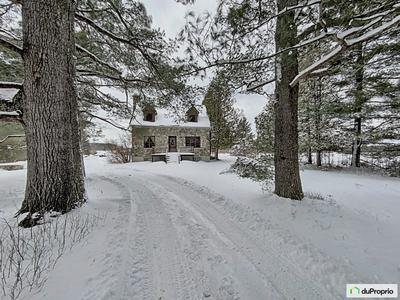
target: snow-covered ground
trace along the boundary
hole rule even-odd
[[[301,171],[304,190],[310,195],[322,195],[324,200],[306,198],[302,201],[293,201],[262,193],[258,184],[231,174],[218,174],[236,159],[224,154],[221,161],[208,163],[185,161],[179,164],[152,163],[148,162],[119,165],[108,165],[105,158],[94,156],[86,157],[88,203],[76,211],[102,217],[85,239],[63,254],[54,268],[42,275],[47,279],[42,289],[23,290],[20,299],[97,299],[135,299],[139,300],[222,299],[262,300],[267,299],[346,299],[346,283],[400,283],[400,180],[396,178],[357,175],[309,170]],[[0,217],[10,221],[23,197],[26,170],[10,171],[0,170]]]

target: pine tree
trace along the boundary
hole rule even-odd
[[[235,102],[230,87],[226,84],[226,80],[222,74],[217,74],[217,76],[213,79],[209,85],[202,104],[205,105],[208,117],[209,117],[211,126],[210,139],[211,148],[214,149],[216,160],[219,160],[219,150],[232,147],[234,143],[235,131],[236,125],[237,127],[238,114],[237,110],[233,106]]]
[[[264,1],[253,2],[245,0],[241,1],[227,0],[220,3],[215,17],[196,18],[189,13],[185,33],[193,53],[199,54],[209,65],[197,68],[199,72],[207,68],[217,67],[223,68],[234,86],[247,92],[256,92],[263,93],[263,86],[275,81],[276,93],[275,116],[275,191],[278,195],[295,199],[302,199],[302,190],[298,167],[297,107],[298,103],[298,83],[307,78],[325,73],[339,57],[360,44],[377,39],[387,32],[396,28],[400,21],[397,0],[372,2],[327,1],[323,2],[313,1],[304,2],[280,0],[275,3]],[[300,48],[323,44],[321,55],[311,59],[309,64],[298,70],[298,52]]]
[[[22,89],[24,93],[19,93],[21,100],[14,102],[11,108],[25,124],[28,158],[28,170],[25,197],[18,214],[28,213],[27,220],[21,225],[29,225],[34,214],[39,216],[48,211],[67,212],[85,201],[83,160],[80,151],[80,132],[79,115],[85,115],[81,120],[99,118],[107,122],[114,123],[95,114],[101,108],[115,115],[133,118],[137,103],[132,95],[140,95],[139,99],[156,99],[159,106],[170,106],[178,109],[195,96],[196,89],[186,87],[184,77],[180,76],[183,71],[187,71],[187,62],[177,58],[169,58],[177,45],[177,41],[166,42],[162,30],[151,28],[151,21],[142,3],[134,1],[61,0],[15,1],[8,0],[0,6],[0,21],[2,28],[0,35],[0,50],[11,51],[21,58],[15,62],[22,62],[24,77],[23,83],[0,82],[0,88],[15,88]],[[126,99],[121,101],[103,89],[112,86],[125,93]],[[16,21],[19,17],[22,10],[22,35]],[[19,81],[19,75],[16,71],[11,79]],[[7,59],[0,59],[5,64]]]
[[[256,141],[256,147],[258,152],[262,154],[270,154],[274,152],[274,114],[275,116],[274,109],[274,99],[270,99],[264,107],[261,113],[255,117],[256,132],[257,136]]]
[[[234,135],[234,142],[230,152],[232,155],[237,156],[254,157],[255,144],[254,139],[254,135],[251,128],[251,125],[247,119],[241,111],[241,116],[239,120],[236,125]]]

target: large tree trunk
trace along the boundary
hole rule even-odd
[[[312,151],[311,147],[308,147],[307,154],[307,162],[308,164],[312,164]]]
[[[316,150],[316,165],[317,167],[321,167],[322,163],[321,156],[322,151],[320,150]]]
[[[361,147],[362,143],[361,134],[362,122],[361,113],[363,106],[365,102],[365,97],[363,93],[364,65],[364,61],[363,48],[362,44],[359,44],[354,51],[356,55],[355,74],[355,79],[356,83],[355,90],[355,112],[356,116],[354,120],[354,135],[352,149],[352,156],[351,167],[361,167]]]
[[[27,154],[28,166],[25,198],[19,213],[29,212],[29,216],[36,212],[56,211],[64,213],[69,211],[85,201],[85,193],[83,171],[83,164],[81,158],[79,133],[77,92],[75,86],[75,66],[74,55],[75,51],[74,26],[75,0],[23,0],[22,5],[23,35],[23,56],[25,72],[25,77],[23,86],[24,100],[24,119],[26,126]]]
[[[275,155],[274,159],[275,165],[275,193],[279,196],[299,200],[303,198],[298,159],[298,85],[292,88],[290,87],[290,83],[298,73],[297,51],[293,50],[277,57],[276,62],[276,85],[275,124]],[[276,50],[277,52],[288,47],[295,45],[297,40],[297,28],[294,19],[294,11],[278,16],[275,36]],[[298,4],[296,0],[278,0],[278,12],[286,7]]]

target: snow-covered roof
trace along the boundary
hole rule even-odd
[[[19,89],[8,88],[6,89],[0,89],[0,101],[7,101],[12,102],[13,97],[18,93]],[[0,115],[3,116],[18,116],[21,114],[17,111],[8,112],[4,111],[0,111]]]
[[[0,101],[12,101],[13,97],[16,95],[19,90],[18,89],[14,89],[10,88],[8,89],[0,89]]]
[[[157,113],[155,117],[155,122],[147,121],[143,121],[143,115],[139,115],[136,119],[132,121],[131,126],[151,126],[155,127],[159,126],[172,127],[183,127],[210,128],[210,122],[208,117],[205,112],[199,112],[198,118],[198,122],[177,122],[176,119],[172,116],[170,111],[163,109],[156,108]],[[201,110],[205,111],[205,109]]]
[[[0,110],[0,115],[13,116],[19,116],[20,114],[16,111],[9,112],[1,111]]]

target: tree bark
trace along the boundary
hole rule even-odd
[[[352,160],[351,167],[361,167],[361,147],[362,143],[361,134],[362,124],[362,120],[361,116],[362,108],[365,102],[365,97],[363,93],[364,69],[364,62],[363,47],[361,43],[356,47],[355,52],[357,57],[355,67],[356,68],[355,75],[356,86],[355,87],[355,110],[356,116],[354,120],[354,135],[352,149]]]
[[[318,148],[316,151],[316,166],[319,167],[322,165],[321,162],[321,157],[322,151],[320,147],[322,147],[321,127],[322,119],[321,121],[322,115],[321,117],[322,96],[322,92],[321,79],[320,77],[314,86],[315,91],[314,92],[314,104],[315,112],[314,110],[315,126],[315,134],[316,144]]]
[[[308,164],[312,164],[312,151],[311,147],[308,147],[307,154],[308,157],[307,162]]]
[[[321,152],[323,151],[319,150],[316,150],[316,166],[319,167],[322,165],[321,160]]]
[[[28,167],[25,197],[18,214],[28,212],[30,217],[35,212],[41,213],[49,211],[67,212],[83,203],[85,199],[83,164],[81,157],[78,117],[78,101],[75,83],[75,45],[74,30],[75,0],[23,0],[22,5],[23,35],[23,56],[25,75],[23,87],[24,99],[24,119],[26,127],[27,153]]]
[[[298,68],[297,51],[293,50],[280,55],[276,59],[276,87],[275,91],[276,95],[275,114],[275,155],[274,159],[275,167],[275,193],[279,196],[299,200],[303,199],[303,194],[299,170],[298,155],[298,84],[291,88],[290,83],[298,73]],[[297,28],[293,11],[278,16],[275,37],[276,51],[293,46],[297,43]],[[278,12],[286,7],[298,4],[296,0],[278,0]]]

